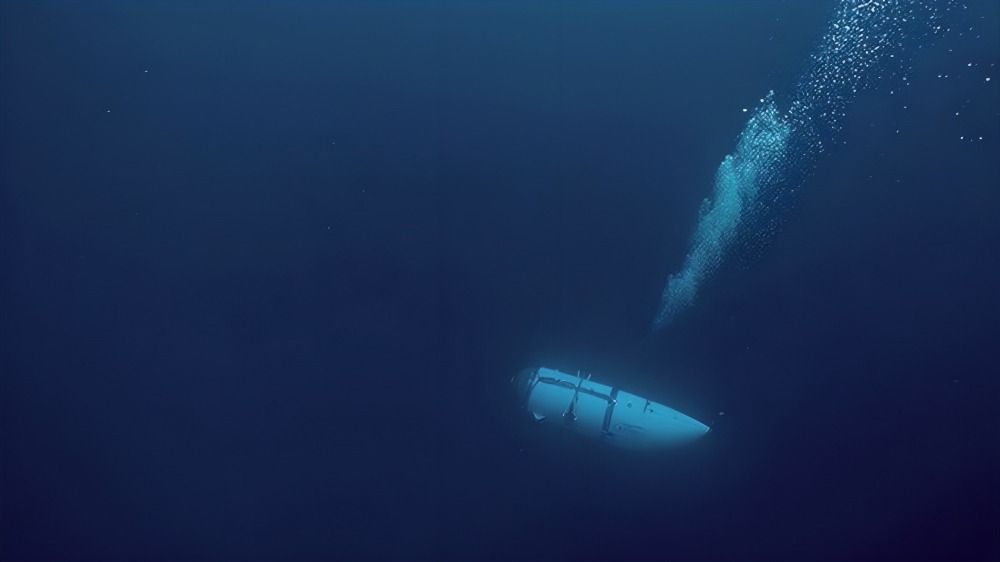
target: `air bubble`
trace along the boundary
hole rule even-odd
[[[810,174],[815,161],[829,143],[837,144],[847,108],[859,92],[869,89],[885,76],[900,76],[903,86],[909,86],[908,53],[922,48],[921,41],[940,30],[939,19],[955,4],[954,0],[913,2],[880,2],[872,0],[859,5],[856,0],[841,0],[828,30],[809,59],[810,63],[796,85],[787,112],[778,109],[771,91],[755,109],[742,108],[742,112],[750,114],[747,124],[738,137],[734,151],[725,157],[716,172],[713,196],[703,207],[681,269],[668,278],[653,326],[654,330],[663,328],[695,301],[703,282],[717,270],[732,247],[766,238],[773,229],[766,226],[778,216],[790,195]],[[925,22],[924,31],[914,31],[910,19]]]

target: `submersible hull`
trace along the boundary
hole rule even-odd
[[[709,432],[709,427],[693,418],[662,404],[577,374],[570,374],[549,368],[541,367],[523,370],[512,379],[521,396],[528,411],[535,421],[562,425],[581,435],[606,442],[614,446],[630,449],[655,449],[671,447],[691,442]]]

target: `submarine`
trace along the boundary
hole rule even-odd
[[[533,421],[562,426],[578,434],[619,448],[635,450],[651,450],[669,448],[689,443],[698,439],[710,431],[708,426],[687,415],[665,405],[615,387],[592,380],[590,375],[572,374],[545,367],[524,369],[510,379]]]

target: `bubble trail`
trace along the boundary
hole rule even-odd
[[[909,61],[928,39],[943,32],[942,18],[956,3],[946,0],[841,0],[836,6],[828,28],[809,58],[807,66],[793,89],[786,110],[779,109],[774,92],[770,92],[753,111],[731,154],[725,156],[716,173],[713,196],[703,202],[696,227],[680,271],[668,277],[652,327],[654,331],[663,329],[695,302],[702,285],[719,267],[733,247],[767,235],[766,222],[781,211],[790,193],[803,182],[820,154],[838,139],[848,107],[860,92],[888,81],[908,86]]]

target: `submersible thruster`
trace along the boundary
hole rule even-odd
[[[589,375],[571,374],[548,368],[541,367],[522,370],[511,379],[535,422],[560,424],[584,436],[604,441],[614,446],[630,449],[654,449],[671,447],[693,441],[709,431],[709,427],[693,418],[662,404],[608,385],[593,381]]]

